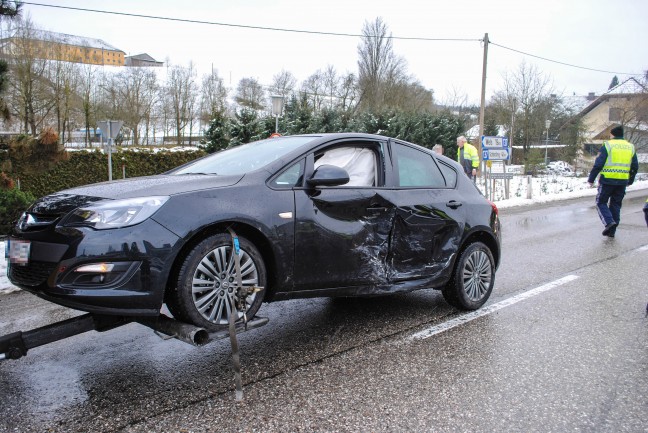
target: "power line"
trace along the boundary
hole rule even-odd
[[[611,74],[637,76],[644,75],[641,73],[636,73],[618,72],[603,70],[592,68],[580,66],[568,63],[550,59],[540,56],[532,54],[515,49],[498,44],[490,41],[491,44],[501,48],[522,54],[528,56],[536,58],[550,62],[559,64],[575,68]]]
[[[227,23],[208,21],[158,16],[121,12],[57,5],[53,5],[23,1],[22,4],[37,6],[104,14],[170,21],[197,24],[211,25],[261,30],[285,32],[320,35],[348,37],[373,37],[366,35],[358,34],[329,32],[282,28]],[[374,37],[383,37],[387,39],[410,40],[431,41],[441,41],[472,42],[481,41],[481,39],[455,38],[435,38],[413,37],[381,36]]]
[[[372,37],[365,35],[359,34],[316,31],[248,25],[179,18],[148,15],[77,7],[58,5],[54,5],[23,1],[22,4],[60,9],[72,10],[84,12],[140,18],[196,24],[210,25],[239,28],[295,33],[344,37]],[[489,43],[503,49],[519,53],[523,55],[566,66],[580,69],[603,73],[636,76],[642,76],[644,73],[633,73],[609,71],[576,65],[556,60],[533,54],[495,43],[489,40]],[[389,39],[398,40],[439,41],[462,42],[485,42],[480,38],[434,38],[393,36],[375,36]]]

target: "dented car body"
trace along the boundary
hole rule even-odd
[[[18,221],[9,240],[9,278],[15,285],[55,303],[94,313],[121,315],[157,315],[165,302],[176,318],[208,328],[226,324],[233,294],[238,284],[258,288],[247,300],[248,315],[256,312],[263,301],[322,296],[374,296],[427,288],[440,289],[451,304],[464,309],[477,309],[490,297],[500,256],[500,226],[496,207],[485,199],[455,162],[411,143],[374,135],[346,133],[279,137],[239,146],[192,162],[161,175],[94,184],[54,193],[35,202]],[[240,239],[240,274],[235,270],[231,231]]]

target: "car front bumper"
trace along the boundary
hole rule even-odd
[[[84,311],[100,314],[129,315],[157,315],[162,305],[168,277],[178,250],[179,237],[151,219],[136,226],[107,230],[95,230],[88,228],[63,228],[57,227],[36,231],[14,231],[8,242],[29,242],[29,251],[26,264],[9,258],[7,275],[12,284],[51,302]]]

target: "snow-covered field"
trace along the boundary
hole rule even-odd
[[[488,198],[493,200],[500,209],[511,207],[589,196],[595,197],[597,191],[597,187],[590,187],[587,181],[587,177],[570,177],[547,175],[538,177],[516,176],[510,181],[508,200],[505,196],[504,180],[495,180],[495,189],[489,186],[488,193]],[[633,184],[627,188],[627,191],[639,190],[648,188],[648,174],[639,173]],[[486,192],[483,182],[478,180],[478,186],[482,192]],[[529,199],[529,189],[531,194]]]
[[[548,175],[540,177],[528,178],[524,176],[516,176],[509,182],[509,198],[505,200],[504,180],[495,180],[494,186],[488,185],[489,195],[500,209],[527,205],[587,196],[595,196],[597,189],[589,187],[586,177],[565,177]],[[18,289],[11,285],[7,277],[7,264],[5,256],[5,242],[0,240],[0,267],[0,295],[12,292]],[[638,175],[634,184],[628,187],[628,191],[645,189],[648,198],[648,175]],[[478,187],[485,193],[485,186],[483,180],[478,180]],[[527,198],[530,184],[531,186],[531,198]]]

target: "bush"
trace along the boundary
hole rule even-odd
[[[35,199],[31,194],[14,188],[15,189],[0,189],[0,236],[7,235],[10,233],[11,229],[24,210],[26,210]]]
[[[50,170],[32,175],[23,174],[20,178],[22,189],[31,193],[38,198],[48,194],[65,189],[108,180],[107,166],[108,158],[106,154],[97,151],[95,152],[72,152],[68,158],[59,162],[55,167]],[[169,152],[162,152],[154,153],[146,151],[139,152],[131,151],[120,151],[112,153],[112,176],[114,180],[122,179],[122,165],[125,165],[126,174],[128,178],[159,174],[205,155],[205,151]]]
[[[0,172],[0,189],[6,190],[14,188],[15,184],[14,181],[3,172]]]

